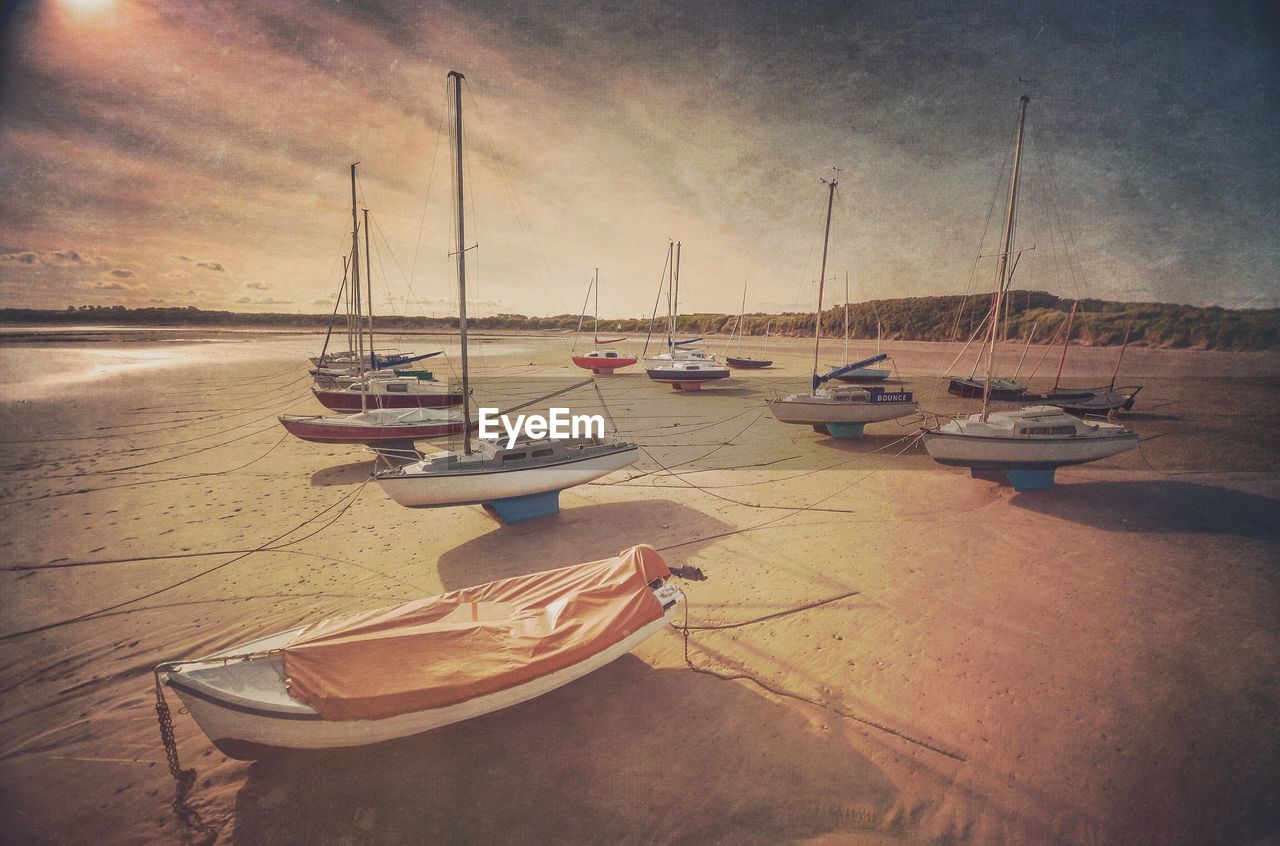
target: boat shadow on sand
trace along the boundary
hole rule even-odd
[[[357,749],[280,755],[253,763],[235,800],[234,843],[627,843],[782,842],[815,832],[875,826],[897,801],[897,793],[880,768],[854,749],[819,730],[793,707],[768,700],[752,688],[677,669],[655,669],[629,654],[594,673],[530,702],[408,739]]]
[[[668,500],[650,499],[624,502],[581,504],[565,501],[560,513],[517,525],[503,526],[494,523],[494,530],[467,541],[438,557],[437,574],[445,590],[449,590],[615,555],[621,550],[642,542],[658,548],[674,543],[689,543],[662,553],[669,567],[676,571],[702,546],[733,527],[695,509]]]
[[[1058,485],[1049,490],[1015,494],[1010,501],[1015,506],[1106,531],[1154,533],[1232,535],[1258,540],[1273,541],[1280,539],[1280,522],[1275,519],[1280,502],[1263,495],[1227,488],[1170,480],[1093,482]]]
[[[310,478],[310,486],[315,487],[320,487],[361,484],[372,477],[375,466],[375,459],[371,456],[361,460],[344,464],[323,468],[314,472]]]

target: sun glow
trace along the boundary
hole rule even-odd
[[[68,12],[81,17],[99,15],[110,11],[116,6],[116,0],[61,0],[61,4]]]

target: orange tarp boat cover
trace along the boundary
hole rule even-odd
[[[289,694],[316,709],[327,720],[378,719],[455,704],[522,684],[574,665],[611,646],[663,616],[663,609],[647,584],[671,574],[659,553],[650,546],[636,546],[610,559],[501,580],[395,606],[311,624],[283,650]]]

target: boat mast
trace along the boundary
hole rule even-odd
[[[1038,322],[1034,322],[1023,350],[1022,355],[1011,379],[1016,381],[1026,357],[1033,339],[1038,327]],[[879,348],[877,348],[877,353],[879,352]]]
[[[355,309],[355,318],[354,322],[359,383],[365,388],[361,391],[361,411],[367,410],[368,385],[365,380],[364,363],[363,336],[360,327],[362,309],[360,299],[359,268],[359,224],[356,188],[356,172],[357,162],[350,166],[353,228],[352,267],[352,292]]]
[[[374,348],[374,335],[372,305],[372,285],[370,235],[368,214],[370,213],[366,207],[363,211],[363,217],[365,240],[366,280],[367,302],[367,326],[369,346],[370,379],[376,368],[376,354]]]
[[[769,336],[769,332],[771,324],[771,320],[766,321],[766,330],[764,347],[764,351],[761,358],[767,358],[767,352]]]
[[[844,310],[844,354],[843,363],[849,363],[849,357],[849,272],[846,270],[845,279]]]
[[[455,70],[448,73],[454,89],[454,130],[453,139],[456,181],[457,253],[457,274],[458,278],[463,434],[464,455],[472,455],[468,357],[465,264],[464,184],[463,173],[463,126],[461,86],[465,76]]]
[[[813,389],[816,390],[818,383],[818,366],[820,350],[822,307],[829,239],[834,193],[838,183],[838,177],[834,176],[831,180],[820,180],[829,187],[829,193],[824,234],[824,240],[820,272],[817,309],[815,316],[815,348],[812,378]],[[832,168],[838,174],[839,168]]]
[[[984,382],[983,401],[980,419],[985,422],[988,418],[995,345],[999,321],[1001,300],[1007,275],[1009,254],[1012,248],[1025,116],[1029,100],[1029,96],[1023,95],[1020,99],[1019,116],[1012,167],[1006,217],[998,263],[995,297],[992,308],[986,378]]]
[[[346,289],[348,268],[347,265],[347,256],[342,257],[344,273],[338,296],[335,302],[335,307],[330,319],[325,339],[319,359],[320,364],[317,367],[324,367],[325,365],[327,350],[331,337],[334,323],[336,320],[336,314],[343,301],[343,297]]]
[[[670,342],[674,357],[675,336],[677,332],[679,282],[680,276],[681,242],[676,242],[675,247],[672,281],[672,300],[671,333]]]
[[[594,310],[593,333],[593,346],[599,346],[598,325],[598,266],[595,270],[593,279],[594,297]]]
[[[1118,375],[1121,363],[1122,362],[1132,326],[1132,322],[1126,325],[1126,330],[1121,347],[1109,386],[1109,390],[1114,390]]]
[[[1068,318],[1060,361],[1051,393],[1057,391],[1064,366],[1067,350],[1069,344],[1074,317],[1078,306],[1078,302],[1073,302],[1073,306]]]

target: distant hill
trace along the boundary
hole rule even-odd
[[[1157,303],[1129,303],[1089,299],[1081,300],[1071,335],[1077,342],[1099,346],[1120,344],[1128,326],[1131,344],[1156,347],[1228,350],[1260,350],[1280,347],[1280,309],[1230,309]],[[979,326],[990,307],[990,297],[953,295],[870,301],[849,306],[850,335],[856,338],[875,338],[878,318],[885,340],[966,340]],[[14,324],[73,324],[89,322],[147,325],[226,325],[276,327],[322,328],[328,324],[328,314],[245,313],[201,310],[194,307],[128,309],[122,306],[74,306],[62,311],[26,309],[0,309],[0,322]],[[1025,339],[1035,327],[1035,342],[1047,342],[1067,318],[1072,302],[1044,292],[1013,291],[1009,299],[1008,336]],[[470,319],[472,328],[535,331],[572,331],[578,326],[579,316],[567,314],[545,317],[505,314]],[[813,333],[812,313],[752,314],[744,316],[742,331],[749,335],[764,335],[767,323],[773,335],[803,337]],[[680,335],[728,334],[737,315],[700,313],[680,316]],[[457,326],[457,319],[404,316],[377,316],[376,323],[381,330],[448,328]],[[601,332],[645,332],[650,324],[648,318],[601,320]],[[836,306],[823,312],[824,337],[843,337],[844,306]]]

